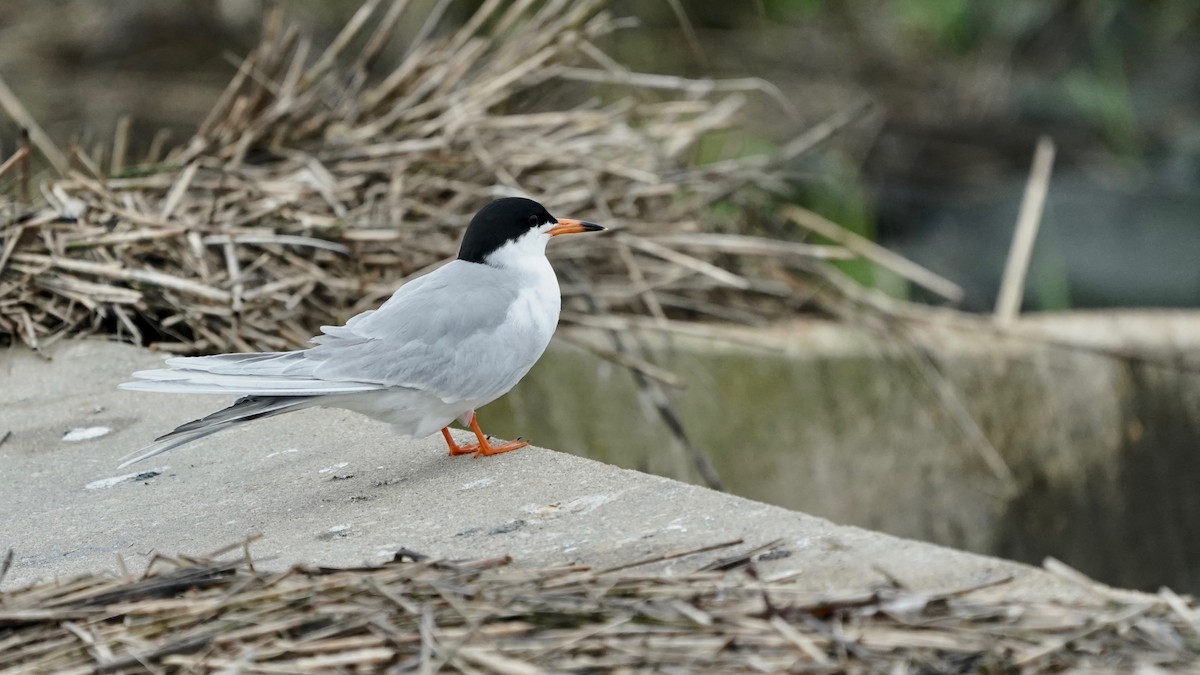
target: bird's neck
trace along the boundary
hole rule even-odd
[[[525,255],[521,256],[512,256],[498,260],[490,259],[488,264],[521,279],[524,285],[539,288],[553,287],[556,294],[558,290],[557,278],[549,261],[544,255]]]
[[[509,242],[485,258],[485,263],[506,273],[520,280],[521,285],[548,299],[552,296],[556,301],[559,296],[559,288],[556,274],[544,253],[547,237],[525,237]]]
[[[511,269],[517,271],[534,271],[549,267],[549,263],[545,256],[545,251],[549,236],[533,236],[527,235],[515,240],[510,241],[486,256],[484,263],[500,269]]]

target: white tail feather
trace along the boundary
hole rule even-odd
[[[299,396],[364,392],[379,389],[380,385],[364,383],[327,381],[302,378],[267,377],[251,375],[221,375],[196,371],[162,370],[137,371],[134,375],[138,380],[119,384],[119,388],[127,390],[173,393],[247,395],[280,395]]]

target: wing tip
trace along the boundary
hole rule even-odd
[[[118,469],[123,469],[162,453],[169,449],[169,445],[157,442],[153,444],[142,448],[129,455],[126,455],[117,466]]]

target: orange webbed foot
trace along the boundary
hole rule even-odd
[[[523,448],[529,444],[518,439],[501,445],[494,446],[486,442],[478,445],[475,451],[475,457],[484,456],[489,456]]]
[[[527,446],[528,442],[519,439],[497,445],[491,444],[488,437],[483,434],[474,416],[472,416],[470,423],[471,430],[475,433],[478,442],[466,445],[460,445],[454,441],[448,427],[443,427],[441,431],[448,446],[450,455],[454,456],[472,453],[476,457],[493,455],[511,451]]]

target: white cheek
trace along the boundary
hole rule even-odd
[[[530,255],[539,255],[543,254],[551,237],[546,231],[549,227],[545,229],[540,228],[531,231],[517,240],[516,247],[523,253]]]

